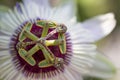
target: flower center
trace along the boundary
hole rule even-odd
[[[35,23],[27,22],[20,28],[15,31],[18,33],[17,36],[13,36],[11,40],[14,41],[14,44],[12,44],[14,47],[14,51],[16,52],[16,56],[13,59],[13,60],[15,64],[17,69],[19,70],[23,69],[22,72],[27,76],[29,76],[33,74],[37,74],[45,73],[52,71],[54,71],[60,69],[62,71],[64,71],[64,66],[62,65],[67,64],[67,65],[69,64],[69,60],[65,57],[67,56],[71,56],[72,49],[71,48],[71,44],[68,33],[66,33],[67,27],[63,24],[57,24],[51,21],[41,20],[36,20],[36,22]],[[53,75],[49,75],[50,78]],[[42,74],[42,78],[44,75]],[[19,65],[19,66],[16,65],[20,64]],[[27,71],[28,73],[25,72]],[[13,51],[12,49],[11,51]],[[38,77],[37,75],[36,77]]]
[[[66,26],[59,24],[61,25],[56,25],[55,23],[51,22],[44,21],[40,20],[41,21],[37,21],[37,26],[43,29],[42,34],[41,32],[41,36],[40,38],[35,35],[32,32],[31,34],[32,27],[33,27],[31,23],[27,23],[24,27],[22,31],[19,36],[19,41],[16,46],[19,54],[21,58],[25,60],[28,64],[32,66],[36,65],[36,61],[35,60],[32,56],[38,51],[41,50],[45,58],[45,59],[39,62],[38,65],[41,68],[49,67],[51,66],[60,67],[63,63],[63,59],[55,56],[53,52],[47,47],[49,46],[53,46],[58,45],[60,50],[61,54],[65,54],[66,52],[66,43],[65,36],[64,32],[65,33],[67,29]],[[48,40],[46,39],[48,39],[55,34],[58,33],[58,39]],[[50,28],[56,28],[50,32],[49,33],[50,34],[47,34],[49,29]],[[29,50],[27,50],[27,46],[32,46],[30,45],[35,45]],[[31,40],[33,41],[25,41],[27,38]]]

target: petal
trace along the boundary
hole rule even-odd
[[[94,41],[100,40],[102,38],[108,35],[114,28],[116,24],[116,19],[115,21],[114,14],[113,13],[109,13],[107,14],[98,16],[88,20],[82,23],[82,25],[85,29],[89,30],[92,35],[93,35]]]
[[[0,50],[5,49],[9,49],[9,45],[10,37],[8,36],[1,36],[0,34]]]
[[[119,33],[120,35],[120,30],[116,30],[114,34],[110,35],[109,37],[105,39],[100,41],[98,45],[98,49],[104,53],[104,55],[106,55],[109,59],[110,57],[110,59],[114,64],[117,68],[120,68],[120,62],[119,64],[120,58],[120,39],[119,35],[120,37]]]
[[[29,16],[29,17],[33,19],[34,18],[38,18],[38,16],[41,20],[42,19],[52,20],[59,23],[64,23],[69,20],[75,15],[74,6],[72,1],[68,1],[70,2],[64,4],[57,7],[52,8],[50,7],[48,2],[50,1],[47,0],[24,0],[24,2],[27,12]],[[30,11],[35,10],[32,12]]]
[[[69,67],[73,70],[81,74],[81,73],[84,74],[89,72],[89,69],[94,65],[92,65],[94,61],[94,57],[96,53],[95,50],[96,50],[96,46],[92,44],[88,43],[85,44],[85,43],[81,44],[74,44],[72,45],[73,49],[73,53],[71,54],[73,54],[71,58],[70,56],[71,61]],[[69,56],[67,57],[68,59],[69,61]]]
[[[50,0],[23,0],[23,3],[27,5],[28,4],[35,3],[41,6],[41,5],[48,6],[49,6],[49,5],[48,1]]]
[[[46,20],[47,19],[48,20],[50,16],[51,18],[51,15],[53,15],[51,7],[47,5],[48,1],[49,0],[25,0],[24,3],[24,7],[23,5],[24,9],[23,7],[25,14],[26,12],[27,16],[29,16],[30,19],[37,19],[35,18],[45,19]],[[34,11],[33,12],[33,10],[34,10]]]
[[[74,76],[75,80],[83,80],[82,75],[81,75],[77,72],[72,70],[68,65],[66,68],[67,69],[68,69],[70,73]]]
[[[74,5],[72,1],[69,2],[56,8],[56,10],[55,10],[53,15],[54,15],[51,19],[58,22],[59,23],[65,23],[71,19],[75,16],[75,12]]]
[[[94,61],[93,65],[90,69],[89,73],[86,74],[86,75],[94,77],[103,78],[109,78],[114,77],[112,76],[116,73],[116,69],[112,63],[106,58],[104,58],[106,57],[102,55],[98,53],[99,54],[96,54],[95,58],[94,56]]]
[[[103,78],[109,78],[113,76],[115,72],[115,68],[110,61],[103,56],[99,54],[96,50],[96,47],[93,43],[92,45],[90,38],[91,40],[90,36],[88,36],[88,35],[90,34],[84,35],[82,34],[87,34],[83,32],[87,30],[85,30],[80,27],[77,29],[76,27],[76,32],[74,29],[70,34],[72,33],[71,39],[73,44],[72,46],[73,48],[73,55],[71,59],[70,68],[78,72],[79,73],[81,73],[89,76]],[[74,34],[73,36],[73,33],[80,33],[77,35]],[[89,37],[88,38],[87,40],[86,36],[87,36]],[[77,38],[74,37],[76,36]],[[83,31],[80,31],[81,30]]]
[[[81,44],[86,43],[92,43],[93,42],[93,38],[89,31],[89,30],[83,28],[80,23],[76,23],[78,24],[69,25],[71,26],[67,25],[68,29],[69,30],[67,30],[70,35],[71,39],[72,39],[72,43],[76,44],[80,44],[83,43]],[[89,35],[89,36],[88,37],[88,35]]]

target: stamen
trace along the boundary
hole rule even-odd
[[[37,79],[40,78],[44,79],[45,74],[53,72],[55,71],[55,73],[53,73],[48,77],[51,77],[57,75],[57,71],[60,70],[63,72],[65,67],[64,68],[64,64],[69,65],[70,55],[71,57],[72,49],[70,40],[70,36],[67,32],[66,34],[67,28],[64,24],[59,24],[55,23],[55,22],[37,19],[35,22],[35,23],[30,22],[26,22],[26,23],[16,30],[16,34],[19,34],[15,36],[13,34],[12,43],[14,39],[14,43],[12,44],[10,44],[14,46],[14,51],[12,49],[11,52],[15,52],[16,52],[16,56],[13,59],[13,61],[15,64],[16,69],[19,70],[24,67],[23,72],[23,74],[27,77],[32,76],[32,74],[41,74],[43,75],[41,76],[36,76]],[[68,56],[69,56],[69,59],[65,57]],[[16,61],[18,61],[17,63],[16,65]],[[19,67],[18,65],[19,63]],[[42,74],[43,72],[44,74]]]
[[[63,33],[64,34],[66,32],[67,28],[65,25],[61,24],[57,25],[57,28],[52,31],[44,38],[45,40],[52,36],[56,33],[58,32],[59,33]]]
[[[56,25],[54,23],[50,22],[46,23],[48,22],[43,21],[39,21],[39,25],[44,26],[43,28],[43,32],[42,33],[41,38],[39,38],[30,32],[30,30],[32,26],[32,24],[28,23],[25,27],[21,33],[19,37],[19,41],[21,41],[17,43],[16,47],[18,50],[21,57],[27,62],[31,65],[33,66],[36,65],[36,61],[33,59],[32,55],[36,53],[38,50],[42,50],[43,54],[45,58],[45,60],[44,60],[40,62],[39,62],[38,66],[40,67],[44,67],[55,66],[56,68],[61,66],[63,64],[64,60],[61,58],[56,57],[51,51],[48,47],[48,46],[59,45],[60,50],[62,54],[66,52],[66,44],[65,40],[66,42],[64,35],[65,37],[64,33],[66,32],[67,28],[66,26],[62,24]],[[46,40],[55,34],[57,33],[59,34],[58,39],[59,40]],[[28,46],[31,45],[36,45],[32,48],[31,48],[28,52],[24,49]],[[48,32],[49,28],[54,26],[55,26],[56,26],[54,30],[52,30],[49,34]],[[34,41],[24,42],[23,42],[26,37],[32,40]]]

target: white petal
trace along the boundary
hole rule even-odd
[[[85,74],[83,73],[88,73],[90,68],[91,68],[94,61],[93,58],[94,56],[93,55],[89,56],[85,55],[77,54],[72,53],[75,55],[73,56],[72,56],[70,65],[72,69],[80,73]],[[86,52],[89,54],[90,53],[91,55],[91,52]]]
[[[59,69],[59,73],[61,74],[59,74],[52,79],[54,80],[67,80],[63,73],[63,71],[62,73]]]
[[[96,54],[95,50],[96,52],[96,46],[92,44],[73,44],[72,48],[73,46],[73,53],[71,54],[73,54],[71,58],[70,57],[71,60],[70,65],[72,69],[80,73],[85,74],[83,73],[88,73],[90,68],[93,66],[94,65],[92,65],[94,61],[94,57]],[[69,56],[67,56],[68,61],[69,60]]]
[[[8,37],[12,35],[13,34],[9,32],[4,30],[5,29],[0,29],[0,37],[2,35],[7,36],[8,36]]]
[[[53,17],[50,15],[54,15],[51,13],[53,13],[50,6],[49,7],[48,0],[24,0],[24,5],[28,14],[28,16],[32,19],[41,18],[39,19],[43,19],[47,20],[45,19],[49,20],[51,18],[49,17]],[[33,10],[34,10],[34,11],[33,12]]]
[[[70,2],[66,4],[59,7],[57,7],[57,11],[56,9],[54,15],[51,19],[58,22],[59,23],[65,23],[75,16],[75,12],[74,9],[75,11],[74,7],[73,2]]]
[[[22,14],[20,14],[24,21],[30,20],[29,19],[28,14],[26,10],[24,5],[21,3],[19,4],[22,12],[20,13]],[[31,13],[33,12],[35,11],[31,11]],[[31,9],[31,8],[30,7],[30,9]]]
[[[25,9],[26,8],[27,15],[29,16],[30,19],[36,19],[38,17],[38,15],[41,15],[39,14],[39,5],[37,5],[36,3],[33,2],[33,3],[27,3],[26,5],[23,6],[24,8],[23,9]],[[25,13],[25,10],[24,10]],[[25,6],[25,7],[24,6]],[[33,10],[34,10],[34,11]]]
[[[89,31],[88,30],[83,28],[82,26],[81,28],[81,24],[77,23],[79,24],[72,25],[71,27],[68,27],[68,33],[69,33],[73,44],[80,44],[83,43],[81,44],[86,43],[93,43],[93,38]]]
[[[14,22],[15,23],[18,25],[22,24],[20,22],[13,11],[11,10],[9,10],[9,14]],[[18,27],[18,26],[17,25],[17,27]]]
[[[0,36],[0,50],[5,49],[9,49],[9,47],[10,37],[8,36]]]
[[[88,20],[82,23],[82,26],[86,29],[90,31],[90,32],[93,36],[94,41],[100,40],[102,38],[108,35],[114,28],[116,24],[116,19],[115,21],[114,14],[113,13],[109,13],[107,14],[98,16]]]
[[[14,7],[14,12],[19,21],[22,23],[24,22],[24,15],[19,12],[17,8],[18,7]]]
[[[114,73],[115,75],[116,70],[112,63],[102,55],[98,53],[98,55],[97,53],[94,59],[93,67],[90,68],[90,72],[86,74],[93,77],[105,78],[109,78],[113,77]]]
[[[104,53],[104,55],[106,55],[114,64],[117,68],[120,68],[120,61],[119,63],[120,59],[120,36],[119,38],[120,34],[120,29],[116,30],[114,34],[113,34],[107,38],[103,40],[101,40],[98,46],[98,49]]]
[[[82,77],[83,76],[79,73],[70,68],[70,66],[66,66],[66,69],[68,69],[70,73],[74,76],[75,80],[83,80]]]
[[[37,3],[35,4],[39,5],[40,8],[41,4],[43,6],[49,6],[49,5],[48,1],[50,0],[23,0],[23,1],[25,5],[33,3]]]
[[[96,46],[93,44],[73,44],[73,52],[74,50],[83,51],[89,51],[96,50]]]
[[[67,79],[68,80],[76,80],[76,78],[71,74],[69,70],[65,69],[64,74],[64,75]]]
[[[8,32],[13,33],[15,29],[15,27],[14,26],[10,24],[8,20],[6,20],[8,23],[5,22],[5,19],[1,20],[0,21],[0,29],[3,30],[7,31]]]
[[[76,71],[77,71],[82,74],[86,74],[86,75],[95,77],[104,78],[108,78],[112,77],[115,72],[115,69],[111,62],[110,62],[103,56],[99,54],[96,50],[96,46],[91,44],[73,44],[73,54],[71,58],[70,68]],[[69,60],[69,57],[68,58]]]
[[[9,51],[5,50],[4,51],[0,51],[0,57],[5,56],[11,56]]]

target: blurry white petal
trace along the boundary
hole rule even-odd
[[[10,37],[8,36],[1,36],[0,34],[0,50],[5,49],[9,49],[9,45]]]
[[[33,2],[34,3],[30,3],[26,4],[24,8],[23,9],[27,8],[26,9],[26,13],[29,17],[30,19],[34,19],[38,17],[38,15],[40,15],[39,11],[40,13],[39,6],[38,5]],[[35,9],[35,11],[31,11],[34,10]],[[30,9],[30,7],[31,7],[31,8]]]
[[[96,46],[92,44],[73,44],[73,53],[71,54],[73,54],[71,58],[70,68],[78,72],[83,74],[88,73],[91,67],[93,66],[94,58],[96,54],[95,50],[96,52]]]
[[[75,44],[79,44],[83,43],[81,44],[86,43],[93,43],[93,38],[89,31],[89,30],[83,28],[79,22],[78,24],[72,25],[70,28],[68,25],[68,31],[70,35],[70,36],[73,41],[72,41],[74,45]],[[88,37],[88,35],[89,35],[89,36]]]
[[[116,32],[110,35],[110,36],[105,39],[100,41],[98,45],[98,49],[104,53],[104,55],[106,55],[114,64],[117,68],[120,68],[120,62],[119,64],[120,58],[120,36],[119,38],[120,34],[119,36],[120,32],[120,29],[118,29],[114,31]]]
[[[116,70],[113,64],[107,59],[102,55],[98,53],[97,55],[96,53],[96,57],[95,55],[94,60],[93,67],[90,68],[90,72],[86,74],[93,77],[105,78],[109,78],[113,77],[113,76],[116,72]]]
[[[59,23],[65,23],[75,16],[75,10],[74,12],[75,9],[73,3],[74,2],[70,2],[66,4],[58,7],[57,8],[55,11],[56,12],[52,15],[54,15],[51,19],[58,22]]]
[[[11,10],[9,10],[9,13],[11,17],[14,22],[15,23],[17,24],[15,25],[20,25],[21,24],[17,17],[16,18],[16,14]]]
[[[48,21],[49,17],[51,17],[52,14],[53,16],[51,8],[47,5],[48,1],[46,0],[32,0],[34,1],[30,0],[25,0],[24,4],[27,15],[28,13],[29,18],[33,20],[37,18],[43,19],[47,19]],[[35,11],[32,11],[33,10]]]
[[[116,24],[116,19],[115,21],[114,14],[113,13],[109,13],[107,14],[98,16],[88,20],[82,23],[82,26],[86,29],[90,31],[90,32],[93,36],[94,41],[96,41],[108,35],[114,28]]]
[[[33,3],[37,3],[35,4],[40,5],[39,8],[42,4],[42,6],[47,6],[48,7],[49,6],[49,2],[48,1],[50,0],[23,0],[24,4],[27,5]]]
[[[76,78],[66,69],[64,72],[64,76],[65,76],[67,80],[76,80]]]
[[[83,80],[82,75],[78,72],[71,69],[70,66],[67,66],[66,69],[68,69],[70,73],[74,76],[75,80]]]

